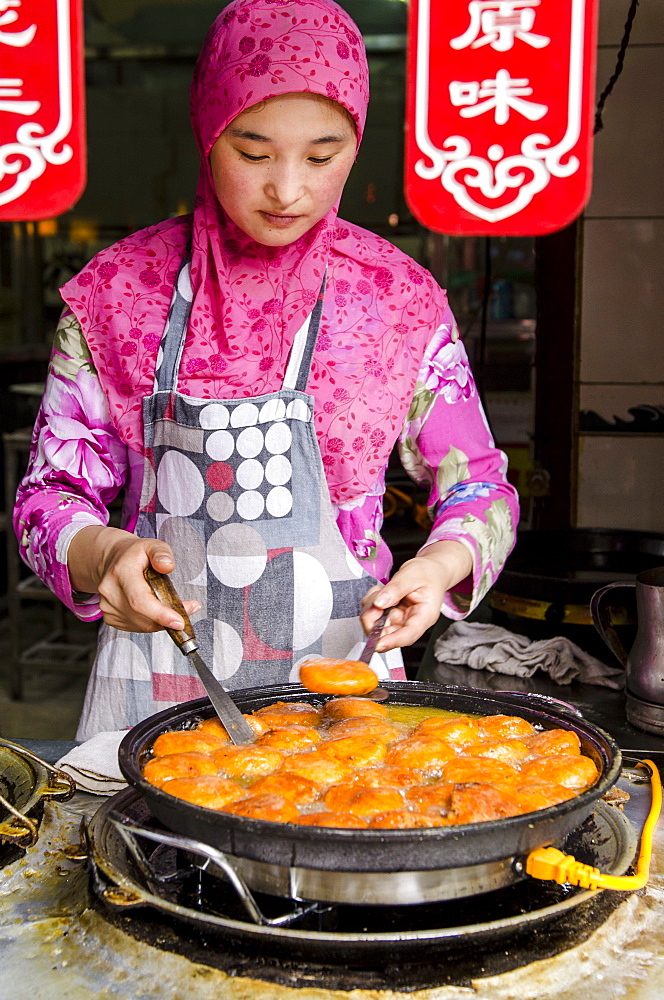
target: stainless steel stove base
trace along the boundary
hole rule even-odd
[[[413,954],[434,944],[468,942],[511,936],[530,926],[541,925],[594,898],[596,892],[561,887],[528,879],[519,880],[525,891],[535,896],[530,901],[519,894],[519,884],[501,891],[516,896],[514,904],[499,894],[480,895],[476,899],[439,902],[421,910],[431,914],[424,926],[415,906],[400,907],[401,898],[392,896],[392,911],[397,910],[404,915],[393,931],[381,929],[389,925],[394,914],[379,906],[373,909],[359,893],[363,883],[356,884],[353,905],[345,908],[346,918],[356,923],[353,911],[363,906],[367,914],[362,930],[353,925],[352,930],[317,928],[291,921],[287,927],[266,919],[252,920],[248,913],[257,903],[250,891],[251,907],[222,881],[210,876],[210,864],[200,863],[207,880],[204,891],[208,906],[194,900],[193,905],[176,887],[176,870],[179,866],[173,847],[173,834],[164,834],[171,854],[153,853],[155,875],[137,869],[136,858],[112,815],[124,812],[127,822],[148,828],[151,816],[143,799],[130,789],[111,798],[96,814],[87,828],[97,894],[108,904],[122,908],[147,906],[193,925],[203,932],[228,934],[232,939],[287,953],[298,947],[305,952],[313,947],[318,955],[336,960],[366,954],[408,949]],[[600,802],[586,824],[572,835],[565,847],[584,861],[612,874],[622,874],[633,860],[637,845],[636,831],[618,808]],[[357,873],[338,873],[332,890],[336,892],[339,881],[348,881],[349,890]],[[223,866],[236,870],[237,858],[222,857]],[[457,925],[454,917],[470,908],[472,915]],[[442,872],[411,874],[434,876],[439,880],[455,874]],[[274,900],[281,910],[293,905],[293,899]],[[289,884],[291,876],[288,870],[275,873]],[[155,848],[154,842],[145,841],[146,858]],[[315,882],[327,873],[316,871],[308,873]],[[191,842],[183,844],[188,862]],[[300,915],[307,917],[311,911],[304,909]],[[252,884],[252,891],[263,891]],[[145,869],[142,858],[138,867]]]
[[[520,880],[520,876],[514,869],[514,858],[502,859],[492,863],[445,870],[374,873],[350,872],[334,872],[293,867],[287,868],[242,858],[233,858],[233,867],[253,889],[260,892],[301,901],[318,901],[332,903],[394,906],[396,901],[399,905],[412,905],[458,899],[507,887]],[[207,870],[221,878],[225,877],[223,872],[210,865]]]

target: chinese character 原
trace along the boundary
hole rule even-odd
[[[471,20],[467,32],[451,40],[450,45],[457,50],[468,47],[477,48],[484,45],[490,45],[494,50],[503,52],[512,48],[516,38],[536,48],[542,48],[550,43],[551,38],[531,32],[536,16],[533,8],[539,5],[540,0],[470,0],[468,8]]]

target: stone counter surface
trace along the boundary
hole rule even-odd
[[[235,977],[138,942],[107,922],[88,905],[87,873],[83,865],[68,861],[61,851],[68,845],[78,842],[81,817],[93,814],[101,800],[78,792],[69,803],[46,803],[38,844],[21,859],[0,872],[0,1000],[97,1000],[104,997],[126,1000],[457,1000],[578,1000],[585,997],[608,1000],[660,1000],[664,993],[664,823],[658,825],[650,884],[642,892],[629,895],[600,928],[581,944],[554,958],[538,961],[511,972],[474,981],[471,987],[440,987],[408,992],[354,990],[349,992],[312,987],[294,988],[245,978]]]

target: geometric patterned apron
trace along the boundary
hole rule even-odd
[[[226,688],[233,689],[298,681],[298,662],[313,654],[336,657],[357,655],[365,638],[358,617],[361,599],[374,582],[348,549],[336,524],[313,422],[313,398],[306,391],[323,305],[324,284],[312,313],[295,337],[281,390],[260,396],[235,400],[197,399],[176,391],[192,298],[188,258],[181,265],[160,347],[153,394],[143,400],[146,460],[136,535],[165,539],[173,550],[176,566],[170,576],[182,599],[197,599],[202,607],[192,618],[201,656]],[[77,736],[83,740],[97,732],[124,728],[170,706],[205,694],[196,673],[166,633],[128,633],[101,623],[98,650]],[[373,657],[372,666],[381,677],[404,678],[400,650]]]

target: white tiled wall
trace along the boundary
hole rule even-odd
[[[631,44],[664,44],[664,20],[661,9],[662,5],[661,0],[640,0],[633,26],[631,38]],[[600,0],[599,31],[599,46],[619,46],[630,5],[629,0]]]
[[[586,211],[589,218],[607,217],[664,216],[664,185],[662,177],[664,138],[662,97],[664,90],[664,42],[637,45],[631,40],[626,55],[622,73],[606,101],[602,115],[603,127],[595,136],[592,194]],[[617,48],[612,45],[598,50],[597,81],[597,97],[611,78],[616,62]],[[664,0],[641,0],[637,12],[632,39],[642,10],[655,5],[659,6],[664,25]],[[627,6],[618,0],[603,0],[602,5]]]
[[[582,383],[615,383],[664,382],[664,212],[661,218],[650,217],[586,219],[584,223],[584,238],[582,284],[582,316],[580,378]]]
[[[604,128],[596,137],[592,196],[584,216],[583,235],[578,401],[580,410],[594,410],[611,423],[615,415],[629,421],[629,408],[639,405],[662,406],[664,402],[664,132],[661,113],[664,106],[664,0],[640,0],[622,73],[604,107]],[[579,444],[577,525],[664,531],[664,435],[582,435]],[[597,90],[599,95],[613,71],[630,0],[601,0]]]
[[[663,440],[655,435],[617,435],[583,435],[580,440],[578,525],[588,527],[605,527],[652,531],[662,531],[662,505],[664,501],[662,460]]]

